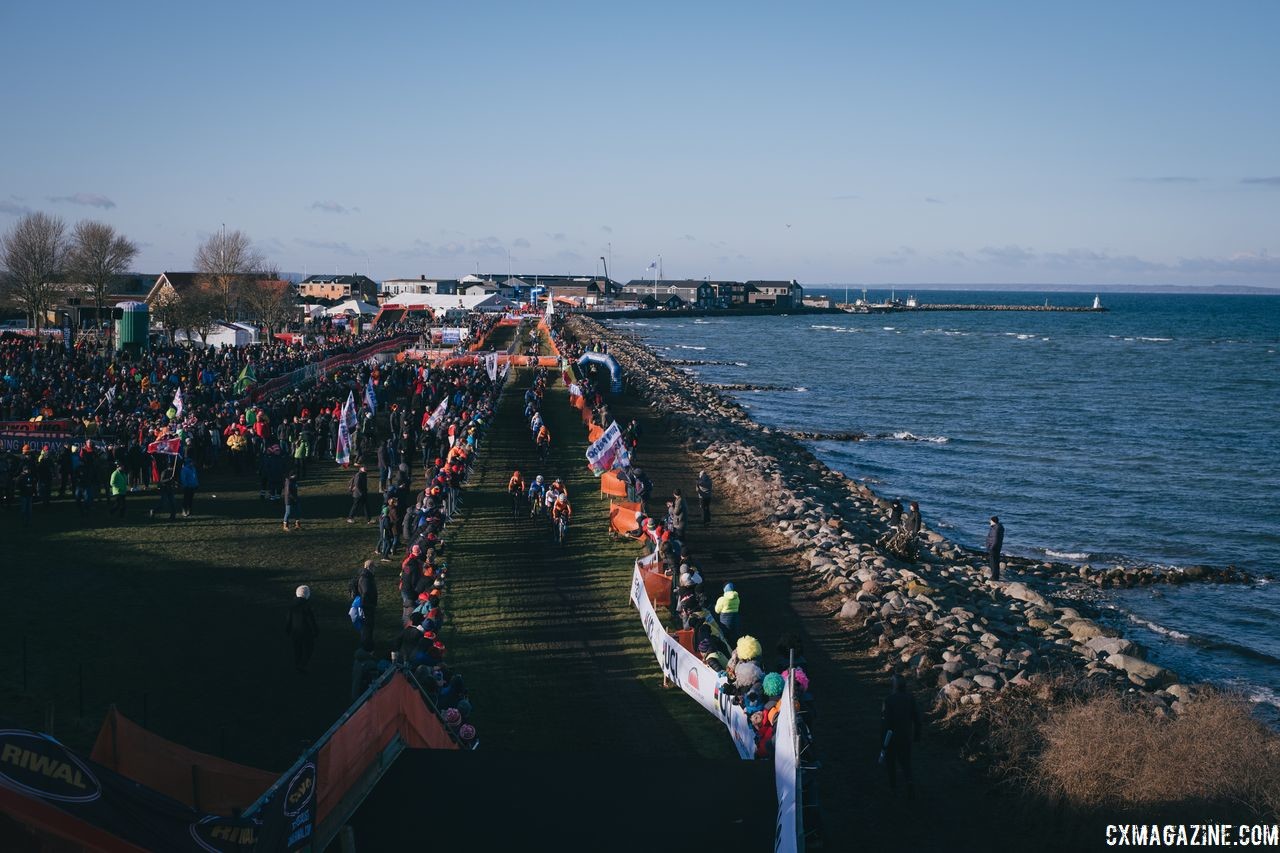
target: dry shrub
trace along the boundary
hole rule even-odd
[[[1043,744],[1035,761],[1034,781],[1043,793],[1064,798],[1070,804],[1086,808],[1147,806],[1178,803],[1239,803],[1260,814],[1275,815],[1280,809],[1280,737],[1251,716],[1248,703],[1222,693],[1205,693],[1187,705],[1182,714],[1164,714],[1148,706],[1137,706],[1118,695],[1100,695],[1051,711],[1039,726]]]

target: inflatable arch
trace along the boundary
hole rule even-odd
[[[608,369],[611,377],[611,392],[620,394],[623,389],[622,378],[622,370],[618,362],[612,356],[598,352],[590,351],[585,353],[578,359],[577,364],[579,368],[583,368],[589,363],[600,365]]]

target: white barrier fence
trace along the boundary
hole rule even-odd
[[[635,562],[630,595],[631,601],[639,612],[646,634],[665,677],[676,684],[725,725],[741,758],[751,761],[756,753],[756,739],[747,714],[723,688],[728,680],[676,641],[665,629],[646,592],[641,568],[656,560],[656,554],[652,554]],[[779,700],[781,708],[776,722],[774,762],[778,809],[774,845],[776,853],[796,853],[801,850],[799,767],[794,705],[794,676],[788,671],[784,692]]]

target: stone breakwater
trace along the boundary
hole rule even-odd
[[[765,509],[767,522],[796,548],[821,595],[829,596],[833,617],[865,637],[889,669],[914,675],[922,684],[937,685],[939,699],[954,711],[974,710],[1009,685],[1030,685],[1070,670],[1126,690],[1133,688],[1151,704],[1179,711],[1195,692],[1173,672],[1145,660],[1144,648],[1098,621],[1087,597],[1089,588],[1163,582],[1242,579],[1230,571],[1197,566],[1184,571],[1115,568],[1104,570],[1011,558],[1004,560],[1005,575],[1017,571],[1018,581],[993,582],[985,576],[984,555],[959,546],[925,527],[917,562],[904,562],[876,543],[888,531],[889,502],[857,482],[827,468],[790,434],[755,423],[741,406],[664,362],[639,341],[582,316],[567,318],[564,331],[579,341],[603,340],[624,369],[627,383],[692,450],[707,459],[718,488]]]

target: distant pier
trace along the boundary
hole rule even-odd
[[[871,304],[843,303],[835,306],[846,313],[865,314],[926,312],[984,311],[1084,313],[1104,313],[1108,311],[1106,307],[1096,303],[1090,306],[1066,306],[1015,304],[924,303],[914,304],[890,303]]]

